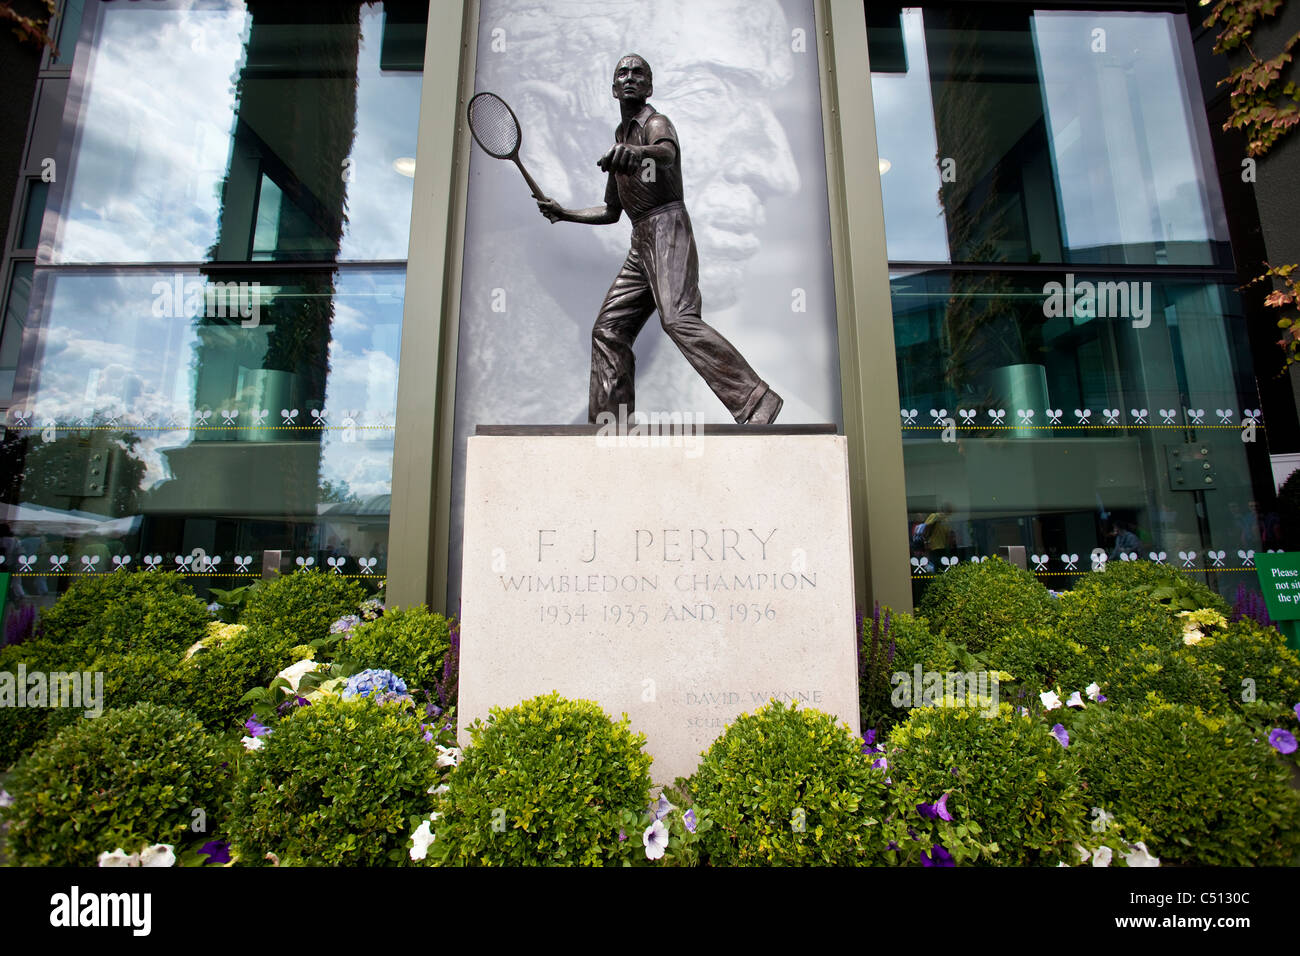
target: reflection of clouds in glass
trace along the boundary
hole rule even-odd
[[[77,148],[73,158],[52,262],[193,261],[202,259],[215,236],[219,207],[218,189],[226,167],[234,106],[233,75],[242,54],[247,18],[243,10],[147,10],[125,6],[105,9],[84,95]]]
[[[203,261],[217,236],[221,214],[220,196],[229,161],[236,103],[234,90],[244,59],[244,45],[251,21],[241,3],[228,10],[159,10],[135,6],[106,7],[89,71],[65,199],[60,203],[52,263],[94,262]],[[366,5],[361,12],[362,37],[358,65],[357,130],[351,154],[353,179],[347,184],[347,221],[339,257],[350,260],[402,259],[406,255],[413,181],[392,168],[395,158],[415,155],[421,74],[379,71],[384,14],[377,5]]]
[[[1226,227],[1213,225],[1223,219],[1216,191],[1211,191],[1192,132],[1201,121],[1190,112],[1172,15],[1039,13],[1033,15],[1033,33],[1054,150],[1053,155],[1069,247],[1074,250],[1127,243],[1227,241]],[[1109,54],[1091,54],[1089,42],[1094,29],[1105,29]]]
[[[381,75],[379,65],[384,14],[378,5],[362,7],[357,97],[357,128],[351,156],[355,178],[348,186],[347,211],[348,221],[339,251],[341,260],[404,259],[408,246],[413,179],[396,171],[392,162],[401,157],[415,157],[421,78],[420,73],[390,73]]]
[[[141,430],[135,453],[145,464],[144,490],[171,476],[164,452],[190,443],[197,435],[186,426],[195,423],[197,371],[204,370],[220,383],[222,362],[231,363],[229,351],[251,347],[258,354],[265,349],[267,327],[205,326],[200,330],[193,315],[154,316],[154,282],[173,283],[175,273],[131,273],[90,276],[49,273],[44,321],[33,332],[39,339],[38,374],[31,396],[19,403],[35,409],[34,425],[49,419],[66,426],[92,416],[101,425],[114,416],[125,430],[143,421],[166,426],[174,417],[181,430]],[[394,423],[403,275],[400,269],[372,273],[343,270],[338,275],[325,405],[330,425],[341,426],[345,411],[358,411],[357,424]],[[357,429],[355,442],[342,442],[342,430],[325,432],[325,475],[345,478],[357,494],[390,493],[393,431],[386,429]],[[215,403],[240,409],[240,424],[251,424],[251,407],[239,395]],[[269,409],[268,425],[279,423],[278,407]],[[215,406],[209,424],[221,424],[220,408]],[[196,273],[187,273],[182,281],[200,281]]]
[[[901,74],[874,73],[871,78],[879,156],[890,160],[891,168],[881,179],[887,236],[888,258],[895,261],[948,262],[950,257],[946,228],[939,199],[940,177],[922,10],[905,9],[902,20],[908,72]]]

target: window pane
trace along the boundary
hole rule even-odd
[[[878,72],[872,77],[881,160],[889,257],[896,262],[975,262],[1230,265],[1226,221],[1214,175],[1205,112],[1189,76],[1184,19],[1173,14],[1056,12],[987,4],[987,8],[907,8],[902,15],[905,72]]]
[[[250,571],[258,571],[263,549],[282,549],[318,565],[343,556],[345,573],[384,573],[404,274],[400,268],[344,270],[202,277],[197,272],[85,274],[64,270],[38,272],[42,300],[39,372],[23,406],[40,410],[31,422],[18,505],[31,520],[26,529],[39,540],[41,568],[49,569],[48,556],[70,555],[76,571],[82,556],[100,555],[99,571],[116,555],[163,555],[168,567],[195,548],[220,558],[213,584],[251,558]]]
[[[195,8],[173,3],[94,5],[93,51],[84,88],[71,95],[70,137],[61,145],[71,170],[50,203],[60,216],[52,263],[245,260],[251,257],[260,183],[268,176],[281,192],[282,241],[266,253],[275,260],[401,260],[408,242],[412,179],[397,161],[414,158],[421,74],[379,68],[386,21],[381,5],[341,6],[211,3]],[[397,22],[392,28],[409,33],[412,24]]]
[[[1258,482],[1268,471],[1261,424],[1259,442],[1245,419],[1258,417],[1258,397],[1250,367],[1240,302],[1231,285],[1157,276],[1058,276],[1061,295],[1040,276],[935,271],[894,274],[891,285],[897,346],[912,557],[942,573],[944,561],[996,554],[1002,546],[1019,545],[1043,559],[1036,571],[1049,587],[1064,587],[1078,572],[1088,572],[1097,548],[1110,560],[1164,553],[1164,561],[1208,573],[1211,584],[1230,594],[1251,568],[1248,553],[1280,545],[1266,516],[1253,513],[1253,502],[1272,490]],[[1111,290],[1122,290],[1129,310],[1112,309]],[[1108,292],[1089,306],[1085,282]],[[930,573],[915,565],[918,585]]]
[[[27,199],[19,241],[17,248],[27,250],[35,250],[38,244],[49,188],[49,184],[39,180],[32,180],[29,185]]]
[[[30,300],[34,266],[29,262],[15,262],[13,270],[0,341],[0,402],[8,403],[12,396]]]

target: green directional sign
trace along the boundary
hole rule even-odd
[[[1276,553],[1256,553],[1255,560],[1257,573],[1269,615],[1287,637],[1289,646],[1293,648],[1299,647],[1297,622],[1300,618],[1300,552],[1280,552]]]

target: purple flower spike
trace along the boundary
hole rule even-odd
[[[243,725],[251,737],[260,737],[270,733],[270,728],[262,724],[253,716],[248,719]]]
[[[204,865],[229,863],[231,859],[230,852],[230,842],[215,840],[203,845],[198,852],[208,857]]]
[[[922,865],[926,867],[955,867],[955,862],[953,858],[943,846],[935,843],[932,847],[932,853],[928,854],[922,851]]]
[[[934,805],[938,818],[950,822],[953,818],[947,807],[947,802],[949,794],[946,791],[935,805]]]
[[[1058,723],[1051,728],[1051,732],[1063,748],[1068,748],[1070,743],[1068,731],[1062,724]]]
[[[1297,748],[1297,741],[1294,735],[1287,731],[1279,728],[1271,731],[1269,735],[1269,743],[1281,754],[1288,755],[1296,752]]]

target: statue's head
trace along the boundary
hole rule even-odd
[[[614,72],[612,87],[613,97],[621,102],[631,100],[646,101],[653,93],[653,78],[650,65],[639,55],[629,54],[619,60]]]

